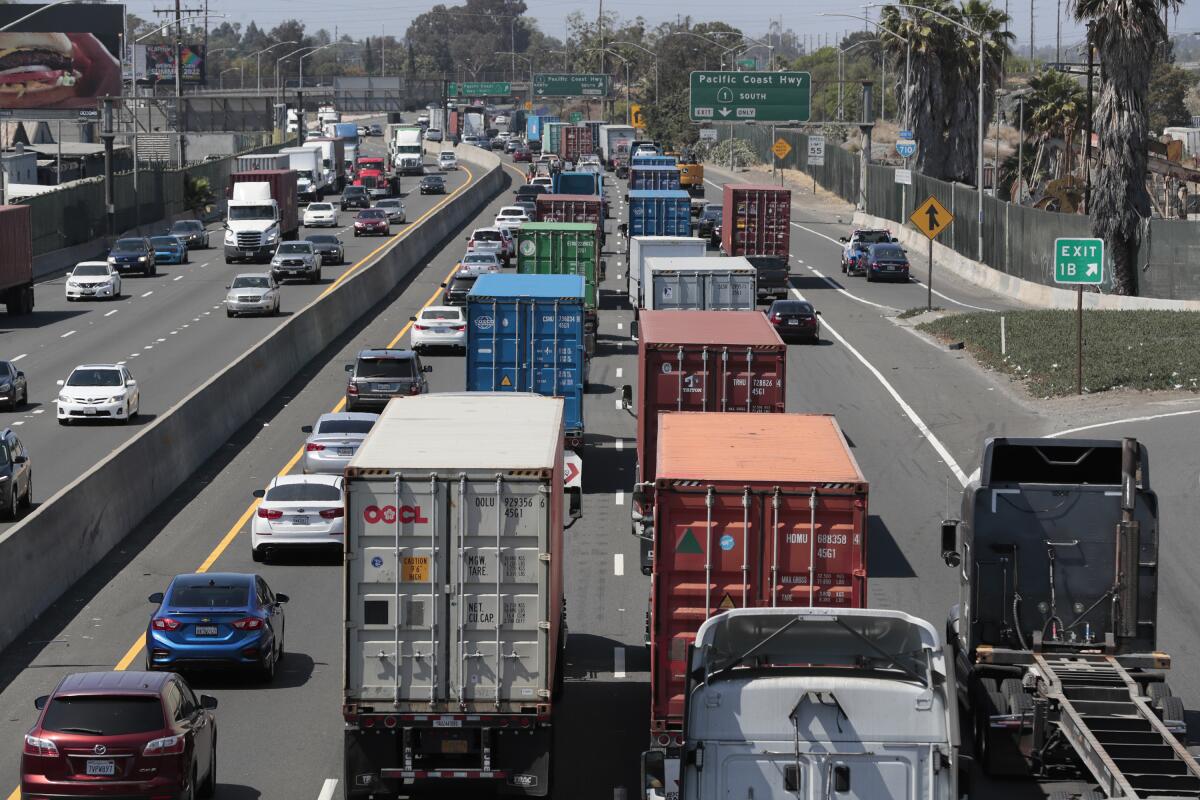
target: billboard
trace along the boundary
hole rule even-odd
[[[34,110],[95,108],[99,96],[122,94],[122,76],[118,58],[125,8],[123,4],[81,3],[51,7],[39,4],[0,4],[0,27],[30,17],[0,33],[0,109]]]
[[[135,45],[133,56],[136,80],[144,82],[175,82],[174,44],[152,44],[150,45]],[[205,46],[201,43],[181,44],[181,61],[183,65],[182,82],[193,84],[203,83],[205,78]]]

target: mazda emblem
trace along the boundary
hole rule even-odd
[[[96,744],[93,749],[94,753],[97,755],[104,755],[107,750],[106,746],[102,744]]]

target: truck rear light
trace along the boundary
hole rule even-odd
[[[376,724],[376,719],[373,717],[363,717],[361,721],[361,726],[364,728],[374,728]]]
[[[152,629],[163,631],[176,631],[181,627],[181,623],[171,618],[153,618],[151,625]]]
[[[263,627],[263,620],[253,617],[246,617],[233,622],[232,625],[236,630],[261,630]]]
[[[336,508],[326,509],[319,512],[320,516],[325,519],[336,519],[344,516],[344,509],[340,507]]]
[[[26,755],[45,757],[56,757],[60,755],[59,751],[55,743],[51,740],[26,734],[23,752]]]
[[[670,736],[666,734],[659,734],[656,740],[658,745],[665,747],[669,745],[671,740]]]
[[[282,516],[282,511],[278,510],[259,507],[257,510],[257,517],[271,520],[280,519]]]
[[[397,719],[394,715],[389,715],[384,718],[383,722],[385,727],[391,729],[396,727],[397,723]]]
[[[410,385],[409,392],[410,395],[416,395],[420,394],[420,384],[414,383]]]
[[[181,736],[169,736],[150,741],[144,748],[143,755],[149,757],[172,755],[182,754],[185,750],[185,739]]]
[[[326,448],[324,445],[317,443],[307,443],[305,448],[307,452],[317,452],[322,451]]]
[[[359,392],[358,388],[355,384],[351,383],[347,387],[347,395],[354,397],[358,396]]]

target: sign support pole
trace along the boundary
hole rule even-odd
[[[1077,358],[1076,371],[1077,395],[1082,395],[1082,373],[1083,353],[1082,349],[1083,307],[1083,286],[1081,284],[1076,287],[1077,293]]]
[[[928,238],[928,271],[927,294],[927,311],[932,311],[932,292],[934,265],[933,250],[933,238]]]

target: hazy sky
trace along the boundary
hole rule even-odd
[[[210,11],[227,14],[228,21],[245,24],[253,20],[268,28],[283,19],[295,17],[303,20],[309,29],[315,30],[323,27],[356,37],[381,33],[402,36],[411,19],[436,4],[430,0],[259,0],[252,3],[208,0]],[[741,6],[731,15],[729,0],[690,0],[686,3],[648,3],[643,0],[603,0],[605,9],[616,11],[623,18],[633,18],[640,14],[652,25],[685,13],[695,21],[722,20],[752,34],[765,32],[770,21],[782,17],[783,25],[800,34],[831,34],[864,26],[853,19],[817,17],[820,12],[863,14],[862,8],[834,0],[766,0]],[[530,12],[544,32],[562,38],[565,19],[572,11],[583,10],[594,19],[597,3],[585,5],[578,0],[526,0]],[[1035,21],[1034,36],[1037,46],[1052,45],[1055,39],[1056,0],[1033,0]],[[1030,20],[1030,0],[993,0],[1008,7],[1020,50],[1028,47]],[[1200,31],[1200,3],[1192,2],[1171,20],[1171,33]],[[151,8],[165,5],[157,0],[128,0],[129,11],[152,19]],[[1063,1],[1063,43],[1082,39],[1081,29],[1071,22]],[[202,5],[201,0],[184,0],[184,6]],[[871,15],[877,19],[879,9],[870,9]],[[454,0],[446,0],[445,5],[455,5]],[[212,20],[212,26],[225,20]]]

